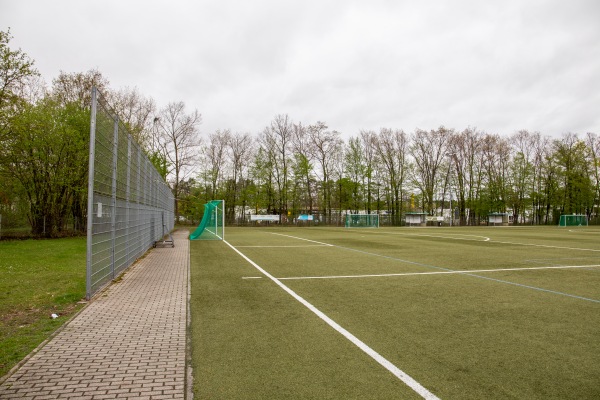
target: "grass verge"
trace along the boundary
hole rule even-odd
[[[82,237],[42,240],[8,241],[0,242],[0,377],[4,376],[9,370],[26,356],[73,315],[82,305],[77,303],[85,296],[85,263],[86,239]],[[59,315],[56,319],[52,319],[52,314]]]

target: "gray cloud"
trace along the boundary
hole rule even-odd
[[[102,2],[1,0],[0,29],[12,28],[14,43],[30,55],[48,82],[61,71],[78,72],[97,67],[115,87],[134,86],[163,106],[171,101],[184,101],[189,109],[197,109],[203,114],[203,133],[224,129],[257,133],[278,113],[288,113],[293,120],[309,124],[320,120],[347,136],[356,135],[360,129],[401,128],[411,132],[414,128],[433,129],[441,125],[461,129],[471,125],[493,133],[510,134],[519,129],[537,130],[554,137],[566,132],[599,132],[600,71],[600,3],[593,0],[520,2],[516,0],[484,2],[464,0],[456,2],[360,1],[169,1],[108,1]]]

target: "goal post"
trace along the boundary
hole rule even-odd
[[[379,228],[379,214],[346,214],[345,225],[346,228]]]
[[[200,223],[196,230],[189,236],[190,240],[224,240],[224,218],[225,214],[224,209],[224,200],[214,200],[204,204],[204,214]]]
[[[587,215],[573,214],[571,215],[562,215],[560,216],[559,225],[560,227],[573,226],[588,226],[588,220]]]

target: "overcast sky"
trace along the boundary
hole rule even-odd
[[[111,88],[134,87],[163,106],[172,101],[184,101],[189,111],[196,109],[202,114],[201,132],[208,133],[221,129],[257,134],[278,114],[288,114],[293,121],[308,125],[322,120],[346,137],[357,135],[363,129],[395,128],[411,132],[418,128],[429,130],[441,125],[459,130],[471,126],[487,132],[509,135],[522,128],[559,138],[565,132],[600,134],[600,0],[550,0],[366,1],[295,1],[273,0],[252,1],[114,0],[93,1],[69,0],[0,0],[0,30],[11,28],[11,46],[27,53],[48,83],[62,71],[72,73],[96,68],[110,81]]]

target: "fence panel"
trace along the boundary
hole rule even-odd
[[[139,146],[131,136],[116,114],[103,99],[95,87],[92,91],[92,104],[90,134],[90,155],[88,193],[87,256],[87,281],[86,298],[90,298],[126,269],[174,227],[174,199],[170,189]]]

